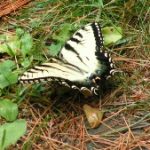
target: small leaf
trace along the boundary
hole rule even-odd
[[[18,108],[17,104],[14,103],[7,99],[6,99],[1,100],[0,98],[0,116],[1,116],[7,120],[8,121],[12,121],[16,120],[18,113]]]
[[[63,43],[68,39],[70,35],[70,31],[72,30],[72,25],[70,24],[63,24],[61,28],[61,30],[58,35],[53,35],[53,39],[54,39],[62,43]]]
[[[18,74],[16,73],[11,72],[11,73],[4,74],[0,75],[0,88],[3,89],[8,86],[12,84],[13,84],[17,83],[18,79]]]
[[[13,47],[12,49],[10,45],[6,43],[7,49],[7,53],[11,56],[15,56],[15,52],[16,53],[13,49]]]
[[[0,35],[0,40],[2,44],[0,46],[0,53],[6,53],[10,55],[10,56],[14,56],[18,54],[20,54],[20,50],[25,57],[26,55],[31,53],[31,49],[33,44],[33,40],[31,35],[27,32],[26,32],[23,30],[19,28],[17,29],[16,30],[16,35],[6,34],[4,34]]]
[[[103,0],[98,0],[97,4],[96,2],[97,6],[99,6],[100,8],[104,8]]]
[[[15,63],[14,62],[10,60],[7,60],[1,63],[0,64],[0,74],[3,74],[5,72],[11,72],[11,70],[15,68]]]
[[[0,150],[4,150],[5,149],[12,144],[15,144],[19,138],[25,134],[26,130],[26,121],[24,120],[16,120],[15,122],[11,123],[5,123],[5,124],[0,126]]]
[[[50,50],[50,55],[55,56],[58,54],[62,46],[59,42],[58,44],[53,44],[47,48]]]
[[[92,127],[90,128],[94,128],[98,127],[101,122],[103,115],[103,111],[98,110],[100,109],[93,108],[90,106],[86,104],[83,106],[83,109],[85,113],[85,114],[90,126]]]
[[[21,63],[21,65],[24,67],[22,68],[27,68],[31,65],[32,59],[30,59],[28,57],[24,58],[24,59]]]
[[[125,9],[129,11],[130,10],[131,11],[133,9],[131,9],[134,5],[135,7],[136,0],[128,0],[128,1],[124,3],[124,5]]]
[[[121,27],[106,27],[102,29],[102,32],[104,36],[104,45],[107,45],[115,43],[122,38],[122,31]]]
[[[18,73],[16,72],[11,71],[15,68],[15,65],[13,61],[8,60],[6,61],[5,61],[1,63],[0,64],[0,89],[2,89],[12,84],[17,83]]]
[[[17,36],[9,34],[2,34],[4,35],[0,35],[0,40],[2,44],[0,46],[0,53],[6,53],[10,55],[10,56],[14,56],[18,54],[19,52],[20,45],[20,41],[19,41]]]
[[[32,37],[29,33],[25,32],[21,37],[20,42],[21,40],[21,51],[24,56],[26,56],[26,55],[31,53],[31,50],[33,43]]]
[[[17,27],[16,32],[17,37],[21,37],[24,33],[24,30],[20,28],[18,28]]]
[[[62,46],[62,43],[63,45],[70,36],[71,31],[70,33],[71,29],[72,31],[72,25],[70,24],[66,24],[68,23],[64,24],[61,26],[60,32],[56,35],[57,34],[53,35],[53,37],[52,38],[58,42],[55,44],[51,44],[48,48],[50,51],[50,55],[55,56],[58,54]]]

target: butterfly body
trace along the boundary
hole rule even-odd
[[[20,77],[20,81],[23,83],[27,83],[49,81],[55,81],[59,83],[72,88],[77,89],[82,92],[86,90],[86,92],[91,92],[96,94],[96,91],[99,86],[100,82],[101,79],[105,79],[110,76],[113,72],[114,67],[110,55],[102,50],[103,46],[103,39],[101,31],[101,29],[98,23],[91,23],[76,31],[70,39],[66,42],[64,46],[61,50],[59,54],[58,58],[52,59],[49,62],[41,64],[41,65],[33,67],[33,68],[26,72]]]

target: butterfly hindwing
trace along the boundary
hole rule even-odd
[[[27,71],[20,77],[20,81],[26,83],[24,82],[29,82],[29,83],[33,82],[46,81],[50,81],[54,79],[55,78],[61,79],[68,80],[68,79],[73,82],[74,81],[81,79],[82,80],[83,75],[76,67],[63,63],[64,62],[57,59],[51,59],[52,62],[46,63],[44,63],[40,65],[36,66],[31,69]]]

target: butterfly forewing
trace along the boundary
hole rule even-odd
[[[95,71],[97,67],[100,67],[99,61],[96,59],[95,52],[100,49],[103,45],[103,40],[98,23],[91,23],[80,29],[76,32],[74,34],[70,39],[70,40],[66,42],[65,46],[62,48],[61,53],[61,58],[64,59],[71,64],[78,65],[81,69],[87,72],[87,74],[91,73]],[[99,40],[100,43],[97,50],[97,46],[96,39]]]

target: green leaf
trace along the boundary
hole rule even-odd
[[[23,61],[22,60],[21,65],[24,67],[22,68],[27,68],[31,65],[32,59],[30,59],[27,57],[25,57]]]
[[[0,150],[3,150],[7,148],[12,144],[15,144],[19,138],[25,134],[26,130],[26,121],[24,120],[16,120],[15,122],[11,123],[5,123],[5,124],[0,126]]]
[[[108,45],[116,43],[116,42],[122,38],[122,31],[121,27],[106,27],[102,29],[102,32],[104,36],[104,45]]]
[[[0,64],[0,74],[3,74],[5,72],[11,72],[13,68],[14,70],[15,66],[15,63],[14,62],[10,60],[7,60],[1,63]]]
[[[4,35],[0,35],[0,40],[2,44],[0,46],[0,53],[6,53],[10,55],[10,56],[14,56],[18,54],[20,46],[20,40],[19,42],[18,37],[10,34],[2,34]]]
[[[0,53],[6,53],[10,55],[10,56],[14,56],[18,54],[20,54],[20,50],[22,52],[23,56],[27,56],[26,55],[31,53],[31,49],[33,44],[33,40],[31,35],[27,32],[26,32],[23,30],[19,28],[17,28],[16,31],[16,35],[6,34],[4,34],[0,35],[0,40],[2,44],[0,46]]]
[[[98,0],[97,5],[101,7],[102,9],[104,7],[103,0]]]
[[[18,79],[18,74],[13,72],[8,73],[0,74],[0,88],[3,89],[8,86],[12,84],[13,84],[17,83]]]
[[[58,44],[50,44],[52,45],[47,48],[50,50],[50,55],[52,56],[56,56],[59,52],[62,46],[59,42]]]
[[[58,54],[62,46],[62,43],[63,45],[70,36],[71,31],[70,33],[71,29],[72,31],[72,25],[70,24],[65,23],[67,24],[63,24],[60,29],[59,33],[56,35],[57,34],[53,35],[53,37],[52,38],[57,41],[57,42],[49,46],[48,48],[50,51],[50,55],[55,56]]]
[[[0,98],[0,116],[1,116],[7,120],[8,121],[12,121],[16,120],[18,113],[18,108],[17,104],[14,103],[8,99],[5,99],[1,100]]]
[[[15,63],[13,61],[7,60],[1,63],[0,64],[0,89],[2,89],[12,84],[17,83],[18,73],[16,72],[11,71],[15,68]]]
[[[20,28],[18,28],[17,27],[16,32],[17,37],[21,37],[24,33],[24,30]]]
[[[59,34],[55,35],[53,35],[53,39],[54,39],[62,43],[63,43],[68,39],[70,35],[70,31],[72,30],[72,25],[70,24],[65,23],[67,24],[63,24],[60,30]]]
[[[32,37],[29,33],[25,32],[21,37],[20,42],[21,40],[21,51],[24,56],[26,56],[26,55],[31,53],[31,50],[33,43]]]

